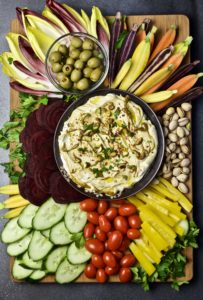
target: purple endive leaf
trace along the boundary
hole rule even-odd
[[[107,53],[108,55],[109,53],[109,40],[107,35],[105,31],[101,25],[101,24],[97,22],[97,33],[98,39],[104,47]]]
[[[34,73],[32,72],[23,65],[18,61],[15,60],[13,63],[15,67],[21,71],[22,72],[33,78],[40,80],[49,82],[48,78],[45,77],[38,73]]]
[[[38,96],[44,95],[48,95],[49,93],[48,91],[44,91],[34,90],[26,87],[22,85],[16,81],[11,82],[9,83],[11,88],[12,88],[17,91],[26,93]]]
[[[22,9],[20,7],[16,7],[16,12],[17,18],[23,28],[24,28],[24,26],[22,18]]]
[[[29,43],[23,37],[19,36],[19,46],[22,53],[26,59],[30,64],[34,69],[35,67],[36,72],[37,74],[37,72],[43,75],[47,75],[46,74],[45,66],[41,61],[36,55]]]
[[[68,11],[59,3],[53,0],[47,0],[46,3],[49,9],[63,22],[70,32],[86,32],[85,28],[79,23],[78,22],[72,14]]]

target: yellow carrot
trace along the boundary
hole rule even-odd
[[[9,208],[14,208],[24,206],[29,204],[30,202],[22,197],[21,195],[16,195],[14,196],[13,196],[5,200],[4,202],[0,203],[0,209]]]
[[[17,184],[10,184],[12,185],[8,185],[0,187],[0,194],[14,195],[19,194],[19,189]]]
[[[143,100],[148,103],[155,103],[160,102],[166,100],[170,98],[171,99],[173,95],[177,93],[177,90],[165,90],[167,91],[162,91],[150,94],[143,96],[141,96],[142,100]]]
[[[4,214],[4,215],[0,217],[2,219],[4,218],[9,219],[19,216],[21,212],[26,206],[22,206],[22,207],[15,208],[11,210],[10,210]]]
[[[132,59],[130,59],[126,61],[121,68],[118,73],[111,86],[113,88],[114,88],[118,87],[121,82],[126,75],[130,68],[132,63]]]

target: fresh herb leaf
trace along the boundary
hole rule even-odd
[[[84,246],[85,242],[84,235],[83,237],[83,232],[78,232],[80,233],[73,234],[71,238],[71,240],[75,242],[76,247],[80,249],[81,248]]]
[[[73,94],[69,95],[65,95],[63,99],[64,99],[65,103],[66,102],[76,101],[79,97],[79,95],[77,94]]]
[[[38,104],[40,104],[47,105],[49,100],[47,96],[48,95],[43,95],[45,96],[41,96],[38,102]]]
[[[123,30],[119,36],[115,44],[115,49],[120,49],[121,48],[124,41],[128,34],[128,31],[127,30]]]
[[[78,150],[79,151],[83,153],[85,153],[87,151],[87,147],[79,147]]]
[[[171,287],[177,291],[181,290],[180,289],[180,285],[181,286],[184,284],[189,284],[189,281],[180,281],[174,280],[172,284],[171,283]]]
[[[12,57],[8,57],[8,63],[11,65],[13,62],[13,58]]]
[[[114,114],[114,118],[117,119],[121,111],[119,107],[115,110]]]

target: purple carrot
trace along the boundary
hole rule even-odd
[[[194,62],[184,65],[177,69],[161,87],[162,90],[166,90],[167,89],[176,82],[180,79],[186,75],[191,71],[192,71],[195,66],[200,63],[200,60],[195,60]]]
[[[46,3],[49,9],[62,21],[69,30],[71,32],[86,32],[85,28],[79,23],[78,22],[72,14],[67,10],[59,3],[53,0],[47,0]]]
[[[101,25],[99,25],[101,24],[97,22],[97,33],[99,41],[101,42],[105,49],[107,53],[108,56],[109,53],[109,40],[107,35],[105,31]]]
[[[117,54],[118,50],[116,49],[115,48],[116,42],[119,37],[119,36],[122,31],[123,24],[122,19],[121,13],[117,11],[116,16],[111,28],[110,46],[109,59],[110,63],[109,72],[109,85],[111,86],[112,81],[114,80],[115,74],[115,70]]]
[[[152,20],[148,18],[145,18],[142,23],[143,25],[144,23],[144,28],[146,32],[146,35],[149,31],[151,26]]]
[[[43,75],[47,74],[46,73],[45,66],[41,61],[36,55],[29,43],[23,37],[19,36],[19,46],[22,53],[26,59],[30,64],[36,71],[36,73],[38,72]]]
[[[37,79],[43,81],[49,82],[48,78],[45,77],[38,73],[34,73],[32,72],[28,69],[22,64],[18,61],[15,60],[13,63],[14,66],[19,70],[29,76],[35,79]]]
[[[136,24],[135,23],[126,37],[121,47],[121,48],[118,53],[118,57],[119,61],[118,66],[118,71],[119,71],[123,64],[132,56],[133,52],[135,49],[135,44],[136,34],[138,29],[138,25]]]
[[[193,101],[194,100],[202,94],[203,94],[203,87],[194,87],[186,92],[182,95],[181,95],[172,101],[166,106],[164,108],[157,112],[155,112],[159,115],[163,114],[166,110],[168,108],[172,106],[175,107],[179,106],[181,103]]]

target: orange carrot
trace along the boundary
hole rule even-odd
[[[194,86],[198,79],[199,78],[203,76],[203,73],[200,73],[196,74],[191,74],[184,77],[179,80],[168,88],[167,90],[177,90],[177,93],[172,96],[171,98],[164,101],[159,102],[155,103],[152,104],[151,107],[154,111],[158,111],[165,107],[167,105],[172,101],[179,96],[180,96],[189,90]]]
[[[157,27],[155,26],[153,26],[151,32],[150,41],[150,45],[151,51],[152,51],[154,44],[155,38],[155,34],[157,30]]]
[[[146,38],[145,24],[143,23],[142,23],[136,35],[135,45],[137,48],[137,46],[140,42]]]
[[[162,37],[155,48],[149,60],[149,64],[155,56],[162,50],[166,48],[172,44],[173,44],[174,41],[176,36],[176,25],[171,25],[170,29],[168,29],[164,35]]]
[[[167,67],[171,64],[173,64],[173,69],[172,73],[179,67],[184,57],[185,56],[181,53],[177,53],[173,55],[164,63],[164,64],[161,68],[161,69]],[[152,87],[146,92],[142,95],[140,96],[144,96],[153,93],[159,89],[162,85],[171,75],[170,73],[167,77]]]

